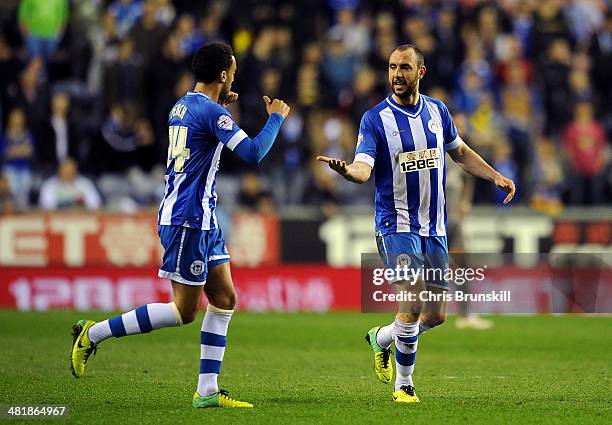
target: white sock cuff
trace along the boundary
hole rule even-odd
[[[394,323],[394,328],[396,337],[412,337],[418,335],[419,331],[419,321],[411,323],[402,322],[396,319]]]
[[[178,326],[182,326],[183,324],[183,322],[182,317],[178,308],[175,303],[176,302],[173,302],[169,303],[170,306],[171,307],[175,317],[176,323]]]
[[[225,315],[229,315],[231,316],[234,312],[234,310],[226,310],[216,307],[210,303],[209,303],[206,310],[217,314]]]
[[[203,320],[201,330],[203,332],[207,332],[219,335],[226,335],[227,333],[229,322],[231,321],[233,310],[223,310],[209,304],[208,308]]]

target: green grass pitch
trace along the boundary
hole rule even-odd
[[[489,331],[457,331],[452,318],[444,325],[421,337],[414,379],[421,404],[399,405],[391,401],[391,385],[378,382],[373,372],[371,353],[362,338],[369,327],[390,320],[392,315],[348,313],[320,314],[265,314],[239,313],[232,319],[220,384],[238,398],[253,402],[255,409],[193,409],[190,401],[196,385],[199,358],[199,331],[201,317],[188,326],[106,341],[89,363],[85,377],[77,381],[69,372],[70,325],[83,316],[98,320],[105,318],[103,313],[82,314],[69,312],[27,313],[0,311],[0,404],[67,404],[70,409],[69,418],[48,423],[115,424],[242,424],[344,423],[469,424],[582,424],[609,423],[612,413],[610,373],[612,366],[612,317],[531,316],[493,317],[495,328]]]

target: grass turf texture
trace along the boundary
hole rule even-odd
[[[239,399],[253,402],[256,409],[192,409],[191,398],[196,386],[199,360],[199,329],[202,316],[188,326],[106,341],[91,359],[84,379],[74,380],[69,370],[70,325],[81,316],[99,320],[108,316],[102,313],[82,314],[69,312],[27,313],[0,311],[0,404],[67,404],[70,409],[69,418],[61,423],[103,424],[170,423],[192,424],[215,423],[237,424],[304,423],[425,423],[514,424],[537,423],[608,423],[612,413],[610,370],[612,366],[612,317],[528,316],[514,317],[494,317],[495,329],[488,331],[457,331],[452,320],[420,338],[415,377],[417,392],[422,402],[415,405],[398,405],[391,401],[392,384],[379,383],[372,369],[371,352],[362,339],[369,327],[389,321],[392,316],[354,313],[316,314],[236,314],[231,322],[220,384]]]

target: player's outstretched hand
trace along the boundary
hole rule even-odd
[[[495,180],[495,186],[502,190],[508,194],[504,200],[502,204],[507,204],[511,201],[514,196],[515,192],[515,185],[512,180],[501,175],[499,175]]]
[[[318,156],[315,158],[319,161],[328,163],[329,167],[333,170],[344,176],[348,171],[348,166],[346,161],[334,158],[323,156]]]
[[[279,113],[286,119],[289,114],[290,108],[283,100],[277,99],[272,100],[267,96],[263,96],[263,99],[266,105],[266,109],[269,115],[273,113]]]
[[[229,106],[232,103],[236,102],[238,98],[238,93],[231,91],[227,94],[229,95],[223,100],[222,106],[225,107]]]

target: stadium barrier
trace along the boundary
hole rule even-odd
[[[167,279],[157,278],[157,268],[8,268],[4,267],[0,279],[0,308],[43,311],[51,309],[90,310],[128,310],[146,303],[170,301],[171,289]],[[360,290],[360,269],[355,267],[343,268],[315,265],[284,265],[253,268],[233,267],[232,273],[238,295],[238,309],[249,311],[307,311],[322,312],[338,310],[393,311],[393,304],[376,307],[366,304],[370,294],[363,286]],[[612,313],[612,270],[595,271],[598,278],[554,281],[546,267],[521,268],[504,266],[487,270],[486,279],[471,287],[470,292],[482,294],[508,292],[508,299],[471,301],[472,311],[484,313],[517,313],[581,312]],[[593,276],[594,269],[581,270],[581,277]],[[450,311],[456,311],[456,302],[451,299]]]
[[[33,213],[0,216],[0,307],[24,310],[71,309],[127,310],[147,302],[168,301],[171,294],[167,280],[158,278],[157,271],[162,253],[153,214],[130,215],[95,213]],[[360,274],[359,259],[362,253],[376,253],[371,230],[371,217],[366,214],[341,215],[325,221],[310,217],[279,217],[240,213],[232,217],[229,249],[232,256],[232,271],[239,297],[239,309],[253,311],[293,311],[368,310],[363,303],[366,294]],[[612,312],[612,282],[611,265],[569,271],[570,278],[557,279],[550,269],[536,261],[531,264],[498,265],[487,270],[487,278],[477,286],[472,285],[471,292],[511,291],[511,300],[472,303],[474,311],[497,313]],[[529,247],[547,253],[580,252],[611,252],[612,220],[580,213],[556,219],[534,214],[492,215],[486,214],[466,222],[468,245],[487,248],[489,253],[506,252]]]
[[[157,238],[156,214],[72,213],[32,213],[19,215],[0,215],[0,266],[48,267],[53,266],[85,267],[96,266],[129,267],[157,267],[163,251]],[[223,226],[233,265],[250,267],[291,263],[323,263],[338,267],[360,266],[361,253],[377,252],[373,229],[373,215],[362,211],[340,214],[328,219],[322,219],[314,212],[305,214],[301,209],[299,216],[285,212],[280,216],[237,213]],[[467,250],[479,253],[612,253],[612,213],[607,209],[600,210],[590,209],[570,210],[560,217],[554,218],[519,208],[508,210],[484,208],[475,210],[464,223],[463,234]]]

